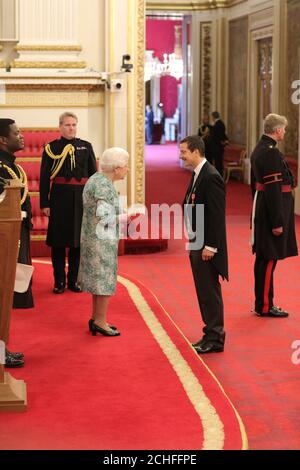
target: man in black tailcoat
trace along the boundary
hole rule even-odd
[[[61,138],[51,142],[45,146],[42,158],[40,177],[40,206],[44,215],[49,216],[49,222],[47,236],[47,245],[51,246],[51,252],[54,275],[54,293],[59,294],[64,292],[67,278],[68,288],[74,292],[81,292],[80,286],[76,285],[80,258],[80,234],[83,210],[82,195],[85,183],[96,171],[96,160],[92,146],[89,142],[76,138],[78,118],[74,113],[66,112],[60,116],[59,123]],[[67,247],[69,248],[68,257],[68,270],[67,277],[65,264]]]
[[[264,120],[264,133],[255,148],[251,156],[252,178],[252,187],[255,191],[252,215],[252,239],[253,251],[256,255],[254,270],[255,280],[255,312],[258,316],[279,317],[287,317],[289,313],[273,305],[273,275],[278,260],[297,255],[297,245],[295,233],[294,202],[292,191],[295,185],[293,176],[283,155],[276,147],[277,143],[284,139],[287,123],[286,117],[270,113]]]
[[[192,167],[194,171],[183,202],[185,210],[185,221],[189,237],[189,255],[201,316],[205,325],[203,329],[204,336],[193,346],[198,354],[223,351],[225,338],[223,303],[219,276],[228,280],[228,267],[225,216],[225,188],[223,180],[214,167],[206,160],[204,142],[199,136],[189,136],[180,141],[180,158],[184,163],[186,167]],[[201,206],[205,212],[201,214]]]

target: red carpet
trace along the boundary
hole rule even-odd
[[[125,448],[203,448],[203,434],[199,418],[183,391],[182,385],[175,381],[176,394],[173,390],[174,374],[166,364],[158,366],[156,361],[163,355],[150,333],[140,338],[142,320],[134,310],[127,295],[117,296],[112,300],[110,321],[117,324],[123,333],[120,338],[90,337],[86,331],[88,308],[83,294],[75,298],[69,293],[58,302],[49,292],[50,274],[45,266],[35,273],[35,294],[39,285],[44,298],[43,303],[36,294],[37,312],[13,313],[11,349],[24,349],[27,358],[26,367],[12,374],[27,381],[29,412],[25,414],[4,415],[1,423],[7,422],[7,429],[0,432],[0,440],[2,448]],[[292,364],[292,342],[300,339],[299,257],[279,262],[275,272],[275,302],[291,312],[288,319],[263,319],[253,315],[253,258],[249,245],[249,225],[251,201],[249,187],[231,180],[228,186],[227,217],[230,281],[222,284],[225,308],[226,345],[224,353],[204,356],[203,361],[217,377],[245,424],[250,449],[299,449],[300,437],[299,365]],[[152,291],[188,340],[193,341],[200,337],[202,326],[188,260],[182,241],[170,240],[168,251],[149,255],[123,256],[119,258],[120,271],[140,281]],[[178,166],[178,149],[174,146],[151,146],[146,153],[147,202],[181,202],[190,174]],[[214,385],[209,392],[209,378],[203,368],[201,359],[187,357],[191,352],[180,336],[173,335],[173,327],[169,322],[166,330],[189,365],[214,404],[221,391]],[[230,434],[225,420],[233,415],[227,401],[223,400],[226,413],[219,406],[218,413],[224,423],[225,435],[225,448],[240,448],[241,440],[234,420]],[[143,296],[147,298],[155,315],[165,327],[166,319],[158,307],[154,308],[148,297],[149,293],[142,289]],[[115,375],[123,386],[121,390],[112,376],[112,363],[117,371]],[[114,349],[110,345],[116,341],[123,346]],[[53,405],[51,395],[53,390],[58,403]],[[65,299],[76,300],[74,306],[65,303]],[[181,407],[188,415],[187,422],[181,414]],[[297,217],[297,232],[299,243],[300,223]],[[118,411],[112,419],[110,409]],[[147,362],[140,364],[141,354]],[[124,287],[119,287],[119,292],[124,293]],[[180,421],[175,420],[178,412]],[[175,436],[170,435],[175,429]]]
[[[50,264],[36,264],[34,291],[37,307],[33,310],[13,312],[11,329],[13,333],[10,348],[15,351],[21,343],[26,356],[26,368],[11,370],[12,376],[26,380],[28,395],[28,411],[24,413],[1,413],[2,423],[0,434],[0,449],[224,449],[240,449],[247,444],[239,418],[219,385],[149,291],[144,287],[122,277],[117,292],[110,305],[110,322],[117,325],[122,333],[118,338],[92,337],[87,330],[87,322],[90,316],[90,296],[86,294],[75,294],[67,291],[61,296],[52,295],[52,269]]]
[[[299,365],[293,364],[291,358],[294,351],[291,346],[294,340],[300,340],[300,298],[299,294],[300,276],[299,256],[279,262],[275,272],[275,302],[290,312],[289,319],[270,319],[258,318],[251,313],[254,304],[253,281],[253,267],[254,259],[249,246],[249,226],[251,206],[250,187],[231,180],[228,186],[227,209],[227,227],[230,283],[222,283],[225,310],[226,346],[224,353],[204,357],[205,362],[218,378],[241,416],[245,425],[250,449],[299,449],[300,437],[299,417],[300,413],[300,399],[299,395],[300,383]],[[194,341],[200,337],[202,327],[189,262],[182,242],[170,239],[168,252],[143,256],[128,256],[120,258],[120,265],[122,270],[138,279],[150,288],[189,340]],[[146,194],[147,204],[161,202],[181,201],[189,178],[186,171],[180,168],[178,162],[178,149],[174,146],[152,146],[147,148],[147,179],[151,177]],[[298,246],[300,241],[300,220],[297,216],[297,230]],[[171,188],[167,181],[172,181]]]

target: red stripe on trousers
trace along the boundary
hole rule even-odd
[[[264,291],[264,302],[263,309],[262,313],[268,313],[270,307],[269,304],[269,293],[271,280],[271,276],[274,263],[274,260],[270,260],[268,263],[265,276]]]

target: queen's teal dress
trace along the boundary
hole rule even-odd
[[[115,293],[117,278],[117,262],[119,234],[119,224],[118,220],[119,212],[119,203],[118,194],[109,178],[100,173],[95,173],[86,183],[83,193],[83,215],[81,233],[81,247],[80,264],[78,277],[78,281],[83,291],[96,295],[105,295],[109,296]]]

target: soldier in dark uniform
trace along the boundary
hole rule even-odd
[[[21,193],[21,208],[23,220],[21,225],[20,244],[18,262],[25,264],[31,265],[30,248],[31,211],[30,199],[28,195],[27,178],[25,173],[21,166],[15,163],[15,152],[24,148],[24,140],[14,120],[0,118],[0,176],[5,179],[20,179],[24,186]],[[34,308],[33,299],[31,286],[31,282],[29,287],[25,293],[14,293],[13,304],[13,308]],[[20,367],[24,365],[24,357],[23,353],[12,353],[6,349],[6,367]]]
[[[292,190],[295,184],[292,174],[283,156],[276,146],[278,142],[284,139],[287,122],[285,117],[270,113],[264,120],[264,134],[256,146],[251,156],[252,176],[252,187],[256,190],[254,198],[252,218],[252,239],[253,251],[256,255],[254,271],[255,279],[255,312],[258,316],[287,317],[288,313],[280,308],[273,305],[273,274],[278,260],[297,255],[297,245],[295,233],[294,208],[294,201]]]
[[[92,146],[89,142],[76,138],[78,117],[72,113],[67,112],[60,116],[59,123],[61,138],[46,145],[42,158],[40,177],[40,206],[44,214],[49,217],[49,221],[46,244],[52,247],[52,261],[54,273],[54,293],[59,294],[64,292],[66,281],[65,263],[67,246],[69,248],[67,281],[69,289],[74,292],[82,292],[77,283],[77,279],[80,257],[80,234],[83,210],[82,195],[85,184],[88,178],[96,172],[96,160]]]

